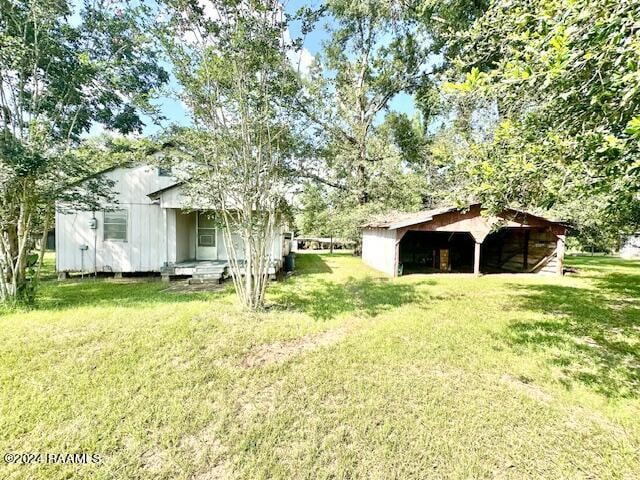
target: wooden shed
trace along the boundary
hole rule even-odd
[[[399,214],[376,219],[363,226],[362,256],[364,263],[391,276],[419,273],[453,272],[466,273],[545,273],[562,275],[567,227],[565,223],[530,214],[519,210],[508,209],[497,215],[483,215],[481,204],[475,204],[463,209],[447,207],[406,214]]]

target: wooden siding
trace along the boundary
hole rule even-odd
[[[117,193],[118,208],[128,211],[126,242],[104,240],[104,211],[96,211],[97,230],[93,230],[88,226],[93,213],[85,211],[68,212],[62,204],[58,206],[56,214],[56,240],[57,246],[56,262],[58,271],[80,271],[82,266],[82,258],[84,254],[84,271],[94,271],[94,263],[98,271],[131,272],[159,271],[166,258],[167,245],[165,235],[158,234],[164,231],[163,214],[159,207],[147,197],[147,193],[170,185],[174,180],[169,177],[159,177],[156,167],[144,166],[118,168],[105,173],[105,177],[115,182],[114,189]],[[88,246],[88,250],[82,252],[79,247],[84,244]]]
[[[418,232],[469,233],[475,241],[473,260],[474,266],[473,271],[479,274],[481,266],[490,271],[530,271],[562,274],[564,254],[564,244],[567,228],[564,224],[515,210],[506,210],[501,214],[493,216],[483,216],[481,207],[478,203],[465,210],[455,210],[449,209],[424,211],[422,215],[430,219],[426,221],[420,221],[420,212],[411,215],[419,220],[411,225],[407,219],[398,222],[388,220],[379,228],[368,226],[363,229],[363,262],[378,270],[393,276],[397,275],[399,251],[398,245],[408,232]],[[493,236],[496,231],[501,232],[510,232],[515,237],[499,248],[508,248],[509,263],[504,262],[498,250],[492,252],[493,246],[483,244],[487,238]]]
[[[557,238],[550,231],[538,229],[517,229],[511,228],[498,231],[488,236],[483,243],[482,256],[483,267],[490,272],[535,272],[545,269],[549,261],[556,251]]]
[[[175,208],[161,208],[160,202],[150,199],[147,194],[173,184],[175,180],[170,177],[159,176],[156,168],[147,165],[110,170],[103,175],[115,182],[114,189],[117,193],[118,208],[128,211],[127,242],[104,240],[104,211],[96,211],[97,229],[92,230],[89,224],[94,213],[86,211],[69,211],[60,204],[56,210],[56,269],[61,272],[85,271],[93,273],[94,267],[99,272],[160,272],[165,262],[174,263],[195,258],[196,235],[195,226],[195,213],[183,212]],[[274,235],[272,246],[272,257],[280,267],[282,263],[283,226]],[[223,240],[222,230],[217,231],[218,257],[222,260],[228,259]],[[237,235],[233,237],[242,252],[242,243]],[[171,189],[176,199],[179,197],[179,189]],[[79,248],[84,244],[89,248],[83,251]]]

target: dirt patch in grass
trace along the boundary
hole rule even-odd
[[[194,464],[199,465],[207,465],[207,467],[199,473],[192,477],[196,480],[202,480],[225,479],[231,477],[231,470],[225,459],[226,450],[217,437],[214,425],[210,425],[195,434],[184,437],[180,443],[180,449],[185,452]]]
[[[240,418],[247,420],[259,415],[265,415],[271,412],[275,409],[277,395],[284,382],[280,380],[275,383],[269,385],[252,395],[244,395],[240,400],[238,409]]]
[[[199,474],[194,477],[193,476],[194,480],[217,480],[233,478],[231,473],[229,469],[225,463],[220,463],[209,470],[205,472]]]
[[[286,342],[277,342],[256,347],[245,356],[241,362],[242,368],[250,368],[274,364],[283,362],[301,353],[336,343],[344,337],[346,333],[344,329],[337,329],[314,335],[310,335]]]
[[[533,399],[544,403],[548,403],[554,398],[539,387],[535,385],[529,380],[525,378],[519,378],[506,374],[501,376],[502,381],[514,389],[526,394]]]
[[[142,456],[142,460],[145,471],[146,470],[150,473],[157,473],[161,472],[165,465],[167,458],[165,451],[155,448],[148,451]]]
[[[206,455],[213,454],[217,456],[223,453],[223,447],[216,437],[214,433],[211,429],[206,428],[197,434],[188,436],[182,439],[180,444],[181,448],[187,451],[196,463],[198,463],[204,459]]]

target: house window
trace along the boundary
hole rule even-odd
[[[215,221],[212,214],[204,212],[198,212],[198,246],[203,247],[216,247],[216,234]]]
[[[172,171],[171,167],[159,167],[158,170],[158,176],[167,177],[167,176],[171,176],[172,172]]]
[[[117,210],[113,211],[104,211],[104,240],[127,242],[128,217],[128,213],[127,210]]]

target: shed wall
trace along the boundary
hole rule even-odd
[[[640,234],[628,236],[625,240],[620,252],[621,258],[626,259],[640,259]]]
[[[378,229],[363,229],[362,255],[363,263],[390,276],[394,276],[397,274],[396,269],[396,230]]]

